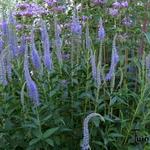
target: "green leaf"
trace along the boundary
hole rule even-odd
[[[53,147],[54,147],[54,141],[51,139],[46,139],[46,142]]]
[[[110,133],[109,136],[112,137],[125,137],[121,134],[117,133]]]
[[[43,135],[44,138],[48,138],[49,137],[56,132],[59,128],[57,127],[55,128],[47,129],[49,130],[45,131],[45,133]]]
[[[110,99],[110,106],[114,105],[117,101],[117,97],[112,97],[114,98]]]
[[[47,116],[43,119],[41,124],[43,124],[47,122],[52,116],[51,114]]]
[[[32,139],[29,143],[30,146],[34,144],[35,144],[41,140],[38,138],[34,138],[36,139]]]

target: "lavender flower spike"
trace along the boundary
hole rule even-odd
[[[82,33],[82,27],[80,23],[79,18],[74,15],[72,19],[71,26],[71,32],[76,35],[81,35]]]
[[[6,18],[3,18],[2,23],[2,36],[6,36],[4,37],[8,36],[8,24],[6,20],[4,19]]]
[[[103,25],[102,19],[100,17],[100,20],[98,32],[98,37],[100,41],[103,41],[105,37],[105,31]]]
[[[19,50],[19,54],[24,54],[25,50],[26,41],[26,37],[23,35],[21,38],[21,44]]]
[[[102,121],[105,121],[103,117],[99,114],[97,113],[93,113],[89,114],[84,120],[83,125],[83,142],[81,146],[81,149],[84,150],[88,150],[90,148],[89,141],[89,129],[88,124],[91,118],[98,116],[99,116]]]
[[[44,64],[49,71],[53,69],[53,64],[51,55],[50,50],[50,45],[48,33],[46,28],[46,24],[42,19],[41,22],[41,31],[42,43],[44,51]]]
[[[112,56],[110,69],[108,73],[108,75],[107,73],[105,80],[106,78],[106,82],[108,80],[112,80],[111,79],[113,76],[115,72],[115,69],[119,61],[119,57],[116,47],[116,39],[117,35],[116,34],[113,41],[112,52]]]
[[[13,58],[14,57],[18,55],[18,49],[17,42],[18,44],[17,37],[15,30],[15,26],[12,24],[10,23],[12,23],[12,20],[10,20],[11,22],[9,22],[10,24],[8,30],[8,42],[9,48],[12,53]]]
[[[41,67],[41,62],[40,57],[37,50],[36,51],[36,47],[34,41],[34,31],[32,28],[31,37],[31,50],[32,48],[31,52],[31,56],[32,62],[35,68],[38,69]]]
[[[38,91],[37,87],[35,83],[32,79],[29,72],[29,69],[28,64],[29,66],[28,61],[28,51],[26,47],[24,62],[24,68],[25,78],[27,86],[28,92],[29,92],[29,96],[36,106],[39,106],[40,104]]]

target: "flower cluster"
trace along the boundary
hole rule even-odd
[[[127,8],[128,6],[128,2],[127,1],[119,2],[118,3],[117,1],[112,4],[113,7],[118,9],[121,8]]]
[[[48,6],[52,7],[53,6],[57,4],[57,0],[44,0],[46,4],[47,2]]]
[[[108,1],[106,0],[92,0],[92,3],[96,5],[104,4]]]
[[[128,6],[128,2],[126,1],[119,2],[117,1],[112,4],[112,8],[109,8],[109,14],[112,16],[118,16],[119,14],[119,10],[122,8],[127,8]]]
[[[67,8],[63,5],[59,5],[58,0],[44,0],[48,7],[52,12],[60,13],[65,11],[66,9]]]
[[[70,23],[71,31],[72,33],[77,35],[81,35],[82,33],[82,27],[80,23],[79,18],[78,16],[73,16],[71,24]]]
[[[122,19],[122,24],[128,27],[130,27],[131,26],[133,22],[129,16]]]
[[[99,27],[98,32],[98,37],[100,41],[103,41],[105,37],[105,31],[103,25],[102,19],[100,19]]]
[[[17,9],[17,11],[13,14],[16,16],[24,16],[29,17],[34,16],[41,15],[49,13],[45,8],[35,3],[30,3],[32,4],[27,3],[23,2],[25,3],[19,3],[16,5]]]

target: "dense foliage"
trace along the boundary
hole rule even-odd
[[[147,0],[117,0],[76,0],[72,1],[56,0],[37,0],[36,2],[30,1],[22,1],[12,6],[7,2],[2,4],[0,34],[0,150],[47,150],[51,149],[58,150],[76,150],[80,149],[87,150],[91,148],[91,150],[150,150],[149,140],[143,141],[139,139],[149,137],[150,113],[150,59],[149,46],[150,42],[149,19],[150,2]]]

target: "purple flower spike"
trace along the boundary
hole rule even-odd
[[[16,21],[12,13],[13,12],[10,12],[9,17],[9,23],[14,26],[16,25]]]
[[[109,8],[109,14],[112,16],[118,16],[119,14],[119,10],[114,8]]]
[[[1,38],[0,40],[0,54],[2,52],[4,44],[4,42]]]
[[[16,30],[20,30],[24,29],[24,25],[20,24],[17,24],[16,26]]]
[[[19,49],[19,54],[23,54],[25,51],[26,39],[25,35],[24,37],[23,35],[21,38],[21,45]]]
[[[90,143],[89,125],[89,120],[90,122],[91,118],[96,117],[100,117],[100,118],[104,123],[105,120],[104,119],[100,114],[96,113],[92,113],[90,114],[84,119],[83,126],[83,142],[81,146],[82,150],[89,150],[90,148],[89,141]]]
[[[71,31],[73,34],[80,35],[82,34],[82,26],[81,25],[78,17],[73,16],[73,18],[71,24]]]
[[[108,1],[106,0],[92,0],[92,3],[96,5],[104,4]]]
[[[125,26],[130,27],[131,26],[133,22],[130,17],[125,17],[124,19],[123,17],[122,24]]]
[[[113,8],[117,8],[117,9],[121,8],[122,4],[121,6],[121,3],[116,1],[117,2],[115,2],[112,4]]]
[[[26,47],[26,49],[24,61],[24,68],[25,78],[26,82],[29,95],[30,99],[33,100],[34,104],[37,106],[41,105],[40,104],[39,96],[37,87],[35,83],[32,79],[29,72],[29,68],[28,64],[29,66],[28,61],[28,52],[26,51],[28,51]]]
[[[115,73],[115,69],[119,61],[119,57],[116,47],[116,41],[115,43],[117,35],[115,35],[113,42],[112,52],[112,56],[110,69],[108,73],[109,74],[107,74],[105,79],[107,80],[105,81],[111,80],[111,79]]]
[[[50,45],[48,33],[46,28],[46,24],[42,19],[41,24],[41,31],[42,43],[44,50],[44,64],[46,68],[50,71],[53,69],[53,64],[51,55],[50,50]]]
[[[35,105],[39,106],[40,104],[39,100],[39,96],[36,84],[35,83],[33,80],[30,80],[30,82],[27,82],[28,89],[30,98],[33,100]]]
[[[37,50],[36,49],[35,43],[34,40],[34,33],[32,28],[31,37],[31,50],[32,48],[31,52],[31,56],[32,62],[35,68],[38,69],[41,67],[41,62],[40,57]]]
[[[100,19],[99,27],[98,32],[98,37],[100,41],[103,41],[105,37],[105,31],[103,26],[102,19]]]
[[[2,36],[8,36],[8,24],[5,19],[3,19],[2,24]]]
[[[29,4],[27,3],[19,3],[15,5],[17,6],[16,7],[22,10],[24,10],[28,8],[29,6]]]
[[[14,26],[10,26],[8,30],[8,42],[9,48],[13,57],[16,57],[18,54],[18,44],[17,37]]]
[[[55,12],[60,13],[64,12],[66,8],[63,6],[56,6],[58,7],[54,7],[51,9]]]
[[[128,2],[126,1],[122,2],[121,3],[121,7],[123,8],[127,8],[128,6]]]
[[[52,7],[53,6],[57,3],[57,0],[44,0],[48,5],[48,6]]]

